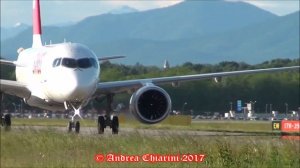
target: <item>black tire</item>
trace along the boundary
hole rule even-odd
[[[72,132],[73,127],[74,123],[75,122],[69,121],[68,126],[68,132]]]
[[[114,116],[112,120],[112,134],[118,134],[119,128],[119,121],[117,116]]]
[[[99,116],[98,119],[98,134],[103,134],[104,132],[105,125],[105,121],[104,116]]]
[[[1,122],[1,126],[4,126],[4,117],[1,113],[1,119],[0,117]]]
[[[79,133],[80,129],[80,122],[78,121],[76,121],[75,126],[75,132],[78,133]]]
[[[4,118],[2,120],[2,124],[7,132],[8,131],[9,131],[11,127],[11,115],[9,114],[4,115]]]
[[[11,115],[10,114],[6,114],[5,116],[4,114],[4,126],[9,127],[11,126]]]

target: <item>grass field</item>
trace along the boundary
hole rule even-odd
[[[58,132],[49,127],[44,130],[26,129],[21,128],[4,131],[1,127],[1,168],[4,167],[281,167],[300,167],[300,141],[284,140],[276,136],[203,136],[179,135],[149,136],[141,135],[138,131],[123,135],[96,135],[84,136],[80,134],[67,134],[62,132]],[[97,163],[94,159],[95,154],[107,154],[112,153],[127,155],[136,155],[141,156],[148,153],[157,154],[205,154],[206,156],[203,163],[188,162],[168,163],[146,163],[142,161],[134,163]],[[256,122],[207,121],[193,123],[189,126],[155,125],[154,128],[159,129],[216,130],[221,129],[225,131],[260,132],[271,132],[271,127],[269,122]],[[55,125],[65,126],[67,120],[30,120],[19,120],[14,120],[14,125],[27,125],[40,123],[40,125]],[[120,127],[138,127],[150,129],[148,126],[137,124],[121,124]],[[83,126],[94,126],[95,122],[91,120],[85,120],[81,122]]]
[[[180,124],[169,124],[164,122],[159,124],[151,125],[143,124],[135,120],[128,120],[125,122],[121,122],[119,127],[126,128],[134,128],[151,129],[155,128],[156,129],[173,129],[188,130],[211,131],[215,131],[238,132],[253,132],[260,133],[258,132],[268,133],[272,132],[271,125],[271,121],[244,121],[222,120],[201,120],[184,125]],[[65,127],[69,120],[65,119],[13,119],[13,125],[22,126],[60,126]],[[97,125],[96,120],[84,119],[86,120],[81,120],[81,125],[84,127],[94,127]]]

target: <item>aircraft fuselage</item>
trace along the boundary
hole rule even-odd
[[[60,43],[62,44],[48,45],[37,48],[31,48],[20,51],[17,62],[23,66],[16,67],[16,80],[20,82],[28,84],[29,89],[32,91],[31,97],[36,99],[26,102],[33,106],[46,108],[44,107],[49,105],[49,110],[64,110],[64,102],[78,103],[82,103],[88,100],[93,94],[95,92],[99,77],[100,69],[98,59],[92,51],[85,46],[77,43]]]

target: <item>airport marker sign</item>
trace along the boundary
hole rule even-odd
[[[272,130],[276,131],[287,132],[296,132],[300,133],[300,120],[283,120],[281,121],[273,121],[272,124]]]
[[[237,110],[238,112],[242,111],[242,101],[241,100],[237,100]]]

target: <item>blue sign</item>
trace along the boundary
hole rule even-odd
[[[241,100],[237,100],[237,110],[238,112],[242,111],[242,101]]]

